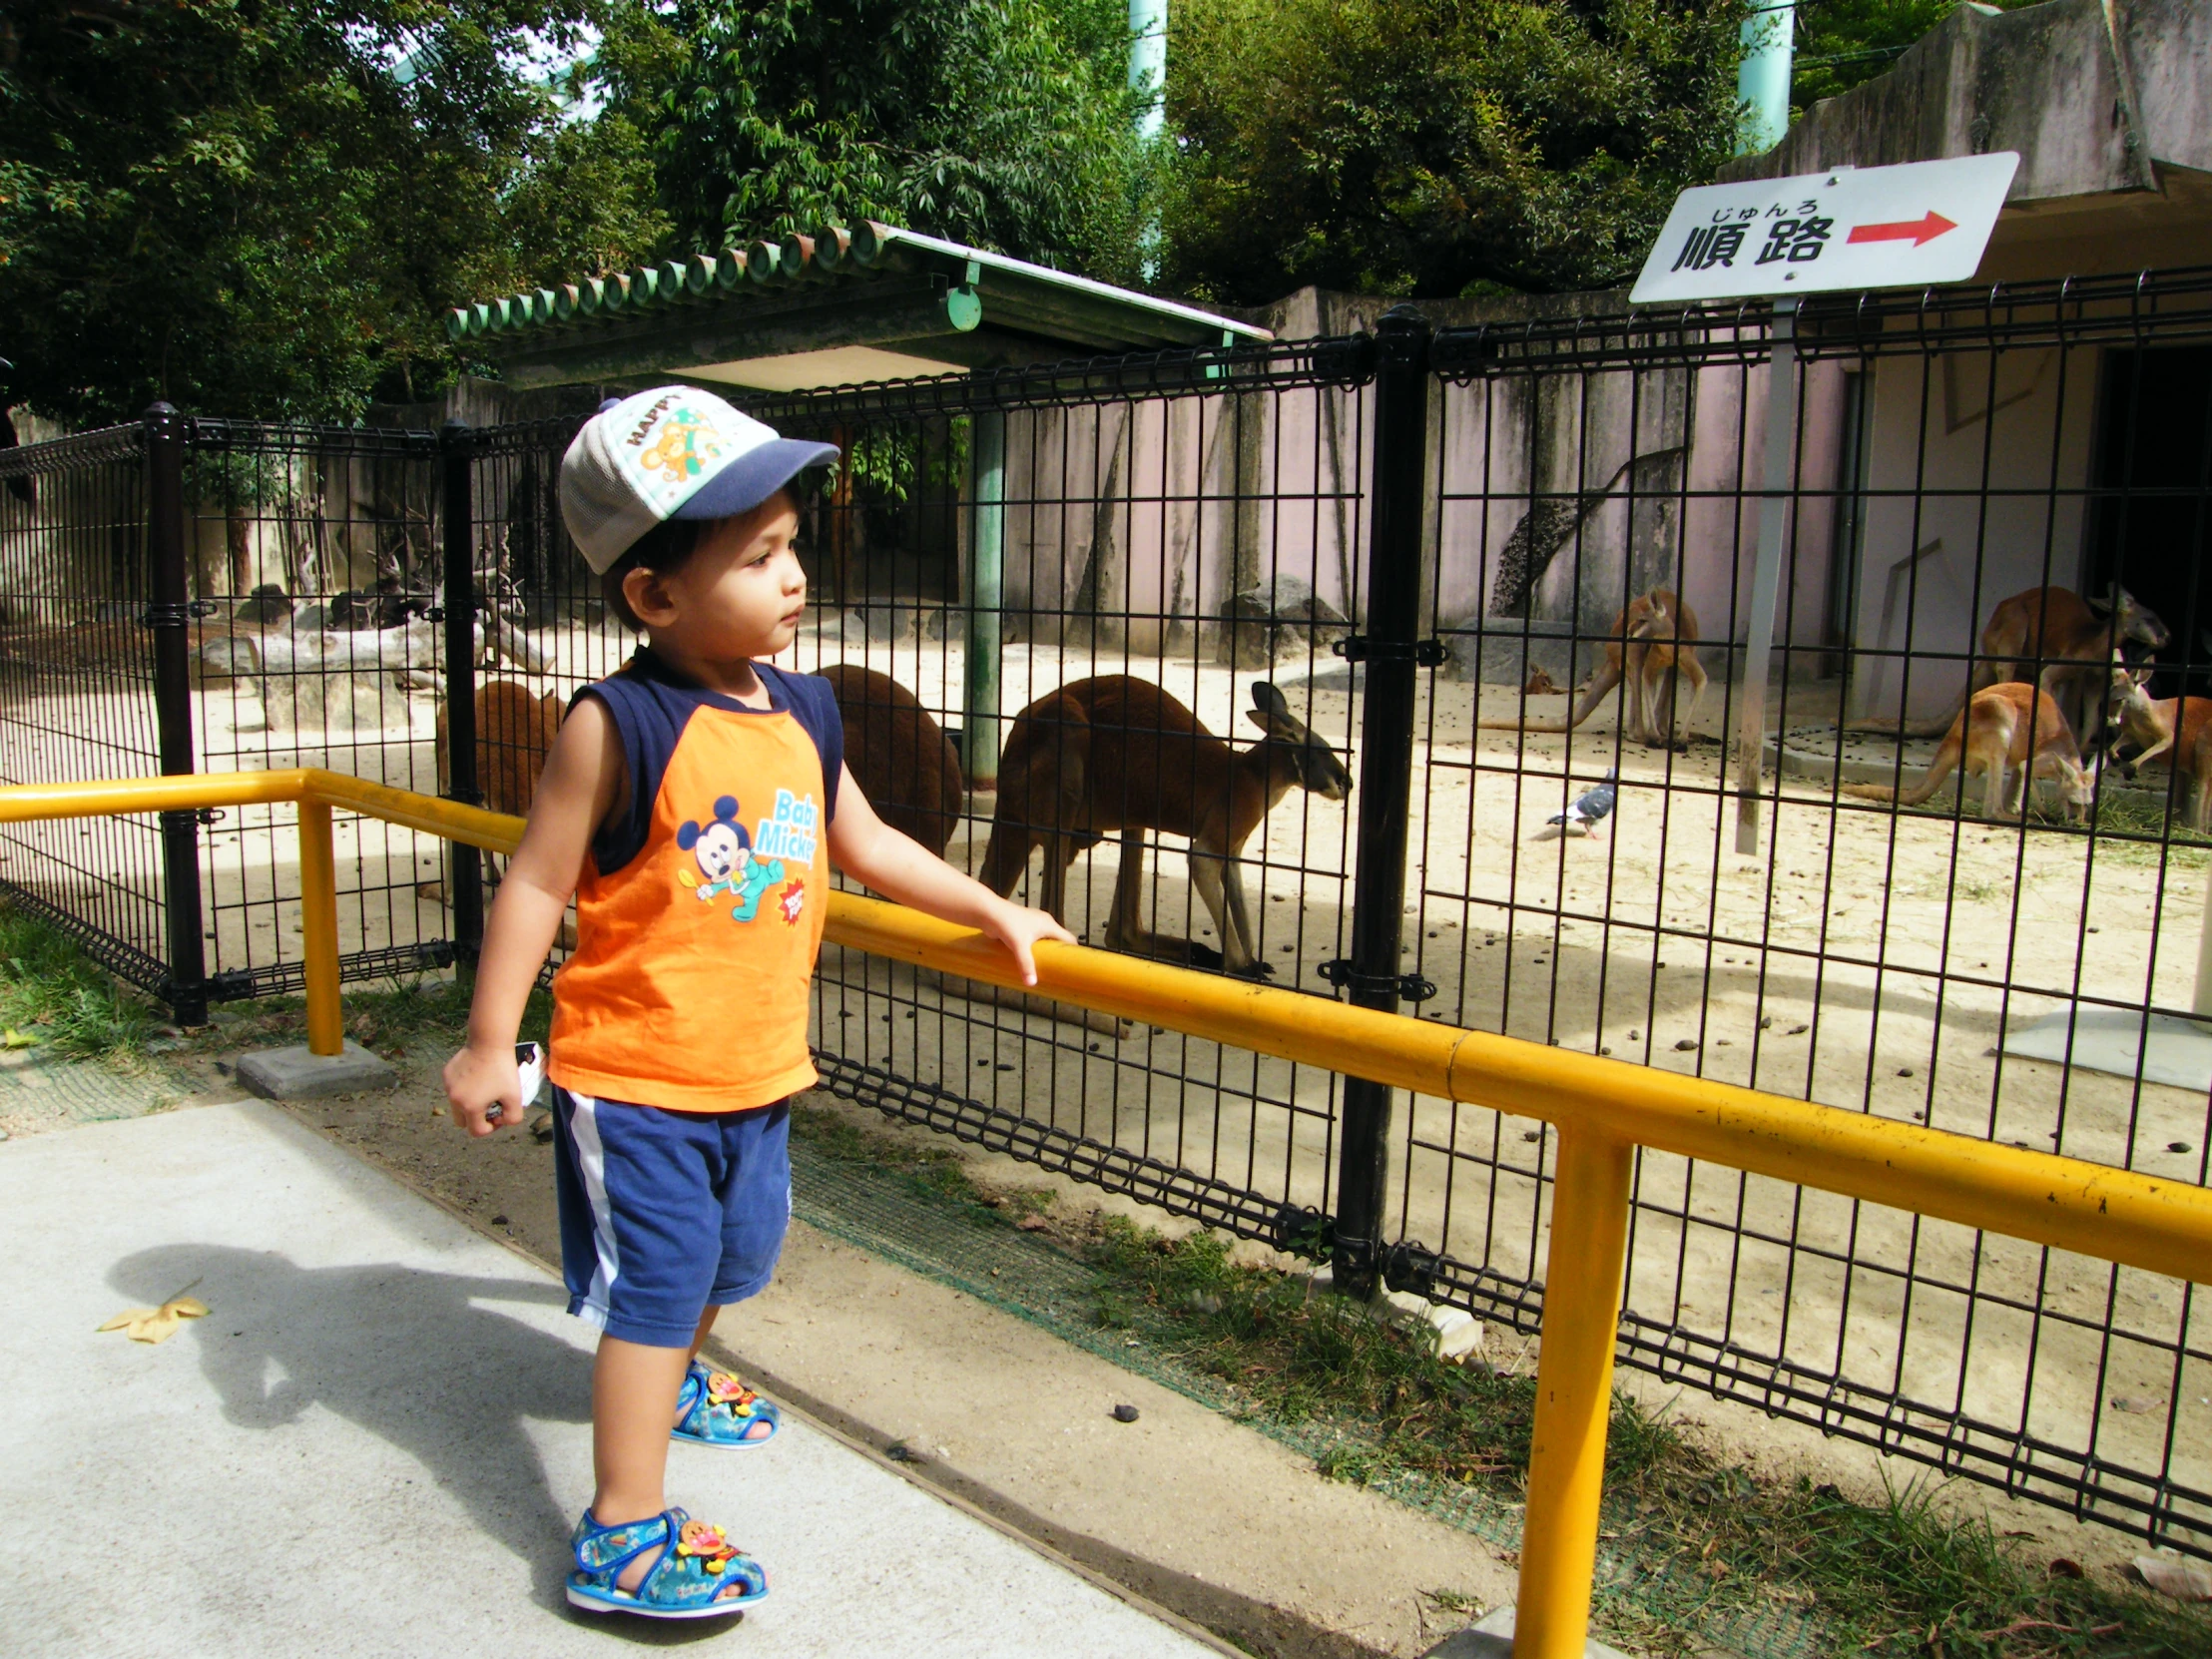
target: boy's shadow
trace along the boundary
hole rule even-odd
[[[203,1373],[219,1393],[227,1421],[263,1429],[290,1423],[316,1403],[361,1426],[412,1458],[464,1507],[478,1528],[533,1566],[534,1600],[565,1612],[566,1539],[574,1518],[555,1499],[524,1421],[589,1422],[592,1355],[476,1302],[566,1306],[561,1287],[531,1280],[460,1277],[387,1264],[304,1270],[280,1254],[217,1246],[175,1245],[142,1252],[114,1265],[109,1282],[126,1297],[152,1306],[188,1286],[213,1312],[187,1328],[198,1341]],[[720,1619],[664,1624],[620,1617],[593,1620],[593,1628],[647,1642],[705,1636],[730,1627]]]

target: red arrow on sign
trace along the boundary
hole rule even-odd
[[[1932,210],[1920,221],[1855,226],[1851,231],[1847,240],[1852,244],[1895,241],[1910,241],[1918,247],[1955,228],[1955,224]]]

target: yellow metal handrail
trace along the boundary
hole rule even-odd
[[[1408,1090],[1554,1123],[1559,1139],[1513,1651],[1522,1659],[1579,1659],[1584,1651],[1630,1202],[1631,1155],[1638,1144],[2183,1279],[2212,1283],[2212,1190],[1477,1031],[1369,1010],[1082,946],[1040,945],[1038,991],[1059,1000]],[[333,1056],[342,1045],[331,811],[341,808],[490,850],[513,851],[524,821],[312,768],[285,771],[0,788],[0,823],[255,804],[298,803],[308,1048]],[[1005,987],[1017,984],[1006,955],[976,932],[854,893],[833,894],[826,936],[847,946]]]

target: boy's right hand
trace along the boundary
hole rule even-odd
[[[512,1042],[494,1046],[469,1045],[457,1053],[446,1064],[443,1074],[453,1121],[472,1136],[485,1137],[497,1129],[518,1127],[523,1119],[519,1070]],[[495,1104],[501,1109],[496,1120],[488,1115]]]

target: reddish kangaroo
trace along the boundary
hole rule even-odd
[[[1676,728],[1688,733],[1709,682],[1697,656],[1698,618],[1671,590],[1655,589],[1633,599],[1611,622],[1602,666],[1565,721],[1479,721],[1478,729],[1562,733],[1577,729],[1625,678],[1624,717],[1634,739],[1652,747],[1670,747]],[[1678,686],[1672,675],[1687,679],[1694,689],[1689,714],[1678,723],[1675,718]]]
[[[1108,832],[1121,831],[1123,847],[1107,934],[1108,945],[1178,961],[1264,975],[1237,854],[1267,814],[1295,784],[1332,802],[1349,796],[1352,777],[1329,746],[1296,717],[1273,684],[1256,683],[1247,717],[1267,734],[1263,742],[1240,752],[1207,730],[1187,708],[1156,684],[1122,675],[1077,681],[1031,704],[1017,715],[1002,757],[996,811],[978,878],[1002,896],[1011,893],[1035,848],[1044,848],[1043,907],[1064,921],[1067,867]],[[1190,837],[1192,883],[1221,933],[1221,953],[1189,940],[1164,940],[1141,928],[1138,915],[1147,829]]]
[[[2152,701],[2145,689],[2155,670],[2147,666],[2133,671],[2115,654],[2105,715],[2119,735],[2110,752],[2123,777],[2132,780],[2138,770],[2156,763],[2179,771],[2181,800],[2189,810],[2192,827],[2202,832],[2212,819],[2212,794],[2203,768],[2207,753],[2203,740],[2212,727],[2212,699],[2186,696]],[[2133,746],[2133,754],[2122,753],[2125,746]]]
[[[1955,770],[1982,774],[1984,818],[2019,812],[2030,778],[2055,783],[2069,819],[2080,820],[2093,799],[2073,735],[2050,694],[2021,683],[2006,683],[1978,691],[1953,720],[1926,775],[1916,786],[1901,792],[1888,785],[1845,785],[1841,793],[1858,798],[1917,807],[1932,798]]]
[[[880,819],[941,857],[959,819],[963,802],[963,783],[958,758],[945,734],[910,691],[880,672],[853,664],[834,664],[820,671],[832,688],[843,724],[846,765]]]
[[[565,716],[565,704],[556,693],[534,699],[520,682],[494,679],[478,687],[474,693],[476,773],[483,806],[492,812],[526,816],[554,737]],[[450,743],[446,710],[441,706],[437,713],[435,743],[437,784],[441,795],[450,789]],[[445,904],[450,888],[450,846],[438,882],[417,885],[418,896]]]

